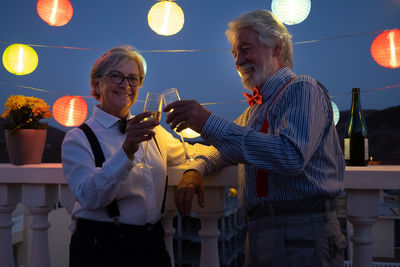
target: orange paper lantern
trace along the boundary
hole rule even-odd
[[[73,9],[72,5],[69,0],[38,0],[37,5],[37,11],[40,17],[47,23],[52,26],[62,26],[66,24],[71,20],[73,13]]]
[[[380,65],[384,67],[391,68],[400,68],[400,29],[394,29],[392,30],[386,31],[377,36],[374,40],[371,46],[370,51],[371,49],[371,54],[375,61]]]
[[[53,115],[56,121],[62,125],[67,127],[71,127],[78,126],[84,122],[87,116],[87,105],[85,101],[82,97],[76,96],[65,96],[56,100],[53,106]]]

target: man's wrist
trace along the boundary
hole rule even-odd
[[[187,172],[192,171],[199,172],[195,169],[188,169],[184,171],[183,174]]]

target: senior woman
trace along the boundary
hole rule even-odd
[[[132,116],[129,110],[136,100],[145,76],[142,56],[130,46],[119,46],[109,50],[93,64],[90,77],[91,93],[100,103],[94,107],[92,115],[85,123],[86,127],[74,128],[66,133],[62,146],[62,159],[63,171],[76,200],[71,217],[76,221],[76,226],[71,238],[70,249],[70,267],[83,266],[152,266],[162,267],[171,265],[169,256],[164,243],[164,230],[160,220],[165,197],[167,164],[177,164],[185,160],[181,143],[170,134],[154,120],[143,121],[152,114],[146,112]],[[142,158],[144,141],[149,141],[146,158],[153,168],[143,169],[135,166]],[[120,122],[131,118],[126,124],[126,130],[120,126]]]

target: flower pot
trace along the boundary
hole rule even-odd
[[[32,164],[37,164],[41,163],[45,145],[47,134],[47,129],[19,129],[12,132],[8,130],[5,131],[6,142],[9,158],[10,163],[15,165]]]

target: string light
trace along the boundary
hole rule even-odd
[[[326,41],[349,38],[375,34],[379,34],[390,30],[381,30],[379,31],[366,32],[360,33],[356,33],[344,35],[335,36],[303,41],[293,42],[293,45],[301,45],[305,44],[316,43]],[[137,50],[141,53],[181,53],[204,52],[229,52],[232,50],[224,47],[219,49],[166,49],[144,50]],[[40,44],[25,44],[34,47],[52,48],[73,50],[92,51],[105,51],[108,49],[96,48],[73,47],[71,46],[56,46]],[[12,42],[0,40],[0,43],[9,44],[15,44]]]
[[[61,93],[33,87],[8,83],[6,82],[0,81],[0,83],[9,87],[12,86],[28,89],[47,93],[59,94],[66,95]],[[393,85],[377,88],[360,90],[360,93],[368,93],[396,88],[400,88],[400,84],[395,84],[397,85]],[[226,104],[231,104],[235,103],[246,102],[247,101],[243,99],[241,100],[236,100],[220,102],[213,102],[199,103],[203,106],[215,105]],[[330,96],[331,100],[338,97],[351,95],[351,93],[342,93],[344,94],[332,95]],[[83,98],[94,99],[94,97],[90,96],[79,96]],[[135,100],[138,102],[146,102],[143,100]]]
[[[384,31],[379,31],[363,33],[359,33],[332,37],[318,39],[306,41],[296,42],[293,43],[294,45],[312,43],[323,41],[353,37],[370,34],[385,33],[391,30],[382,30]],[[139,50],[140,53],[174,52],[172,53],[182,52],[211,52],[228,51],[231,49],[180,49],[178,50]],[[22,44],[14,44],[8,47],[15,45],[25,46],[28,47],[34,51],[30,46],[36,47],[59,48],[65,49],[84,50],[98,50],[102,51],[107,49],[87,48],[76,47],[60,46],[53,46],[33,44],[26,45]],[[0,81],[0,83],[9,86],[14,86],[37,91],[49,93],[54,93],[59,94],[58,92],[54,92],[43,89],[33,87],[29,86],[19,85],[12,84]],[[384,87],[365,90],[362,90],[362,92],[370,92],[384,90],[393,88],[400,87],[400,83],[396,85],[393,85]],[[206,105],[227,104],[241,102],[245,102],[245,100],[233,100],[235,101],[220,102],[216,102],[202,103],[201,105]],[[398,48],[398,43],[397,39],[393,39],[394,38],[398,38],[396,34],[395,37],[391,38],[397,42],[394,46],[392,41],[392,47]],[[74,96],[81,98],[94,98],[89,96]],[[348,95],[348,93],[339,95],[331,96],[331,98],[335,98],[342,95]],[[184,137],[189,138],[195,138],[189,133]],[[12,44],[11,42],[5,41],[0,41],[0,43]],[[5,64],[4,54],[6,54],[7,48],[3,55],[3,63]],[[335,106],[337,105],[332,102],[333,109],[335,110]],[[145,102],[141,100],[137,100],[137,102]],[[24,74],[18,74],[15,70],[15,74],[20,75]],[[399,31],[398,29],[394,29],[394,31]],[[197,135],[197,132],[192,131]],[[337,123],[335,117],[335,124]],[[392,58],[392,62],[395,62]],[[36,69],[37,62],[35,67]],[[85,103],[86,106],[86,102],[83,100]],[[35,51],[36,57],[37,55]],[[399,56],[395,55],[399,58]]]

